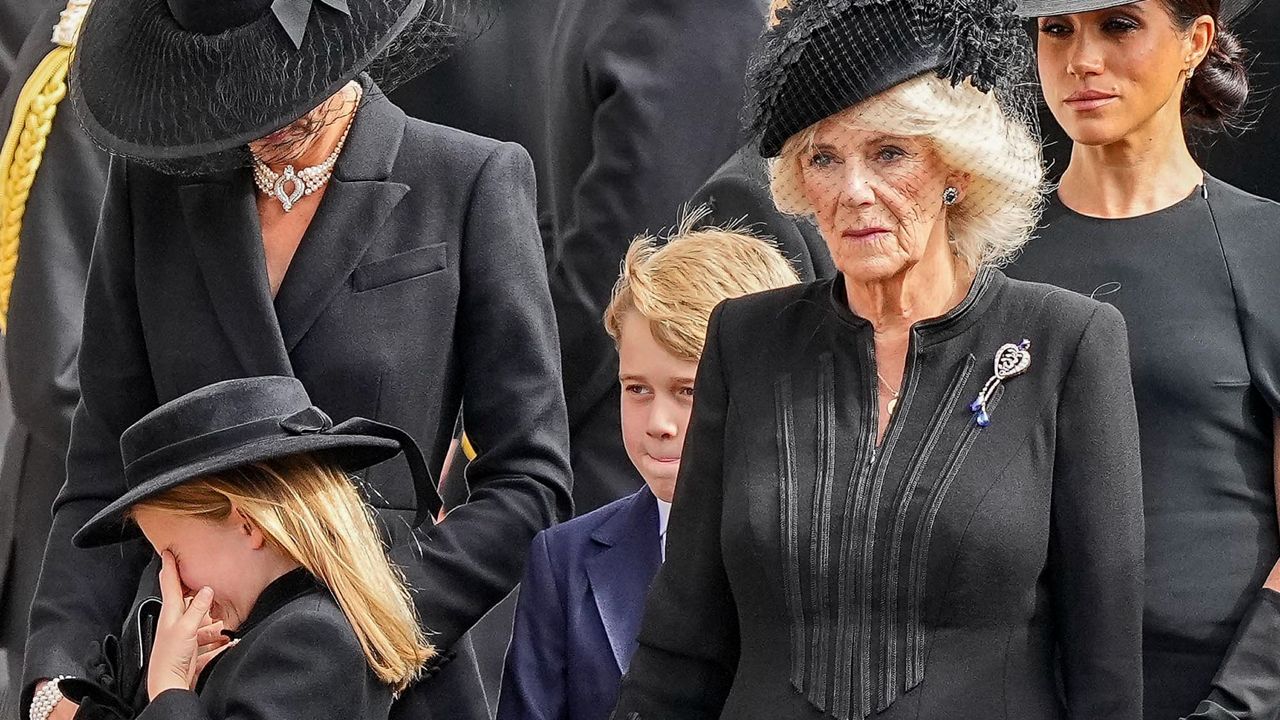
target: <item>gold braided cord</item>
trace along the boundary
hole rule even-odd
[[[461,438],[461,446],[468,461],[474,461],[478,454],[471,442],[468,436],[464,432]]]
[[[43,156],[58,104],[66,95],[66,79],[72,50],[68,47],[57,47],[44,58],[23,86],[18,96],[11,125],[0,148],[0,332],[7,332],[7,317],[11,292],[18,260],[20,238],[27,201]]]

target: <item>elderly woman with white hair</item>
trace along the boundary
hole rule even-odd
[[[869,718],[878,720],[974,718],[1133,720],[1142,716],[1143,517],[1136,419],[1123,320],[1115,308],[1057,288],[1007,279],[997,268],[1024,244],[1036,219],[1043,173],[1028,102],[1019,96],[1030,63],[1027,39],[1006,0],[797,0],[766,35],[752,74],[751,128],[764,157],[773,159],[772,190],[781,210],[814,217],[840,273],[835,278],[724,302],[711,317],[667,540],[667,560],[652,589],[636,653],[613,716],[619,720]]]

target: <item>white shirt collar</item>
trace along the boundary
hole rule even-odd
[[[663,560],[665,561],[666,536],[670,513],[672,504],[655,497],[658,505],[658,529],[660,538]]]

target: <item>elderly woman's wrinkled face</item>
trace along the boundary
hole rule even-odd
[[[947,243],[943,197],[948,181],[949,171],[928,139],[899,137],[853,128],[838,115],[820,125],[809,149],[800,155],[802,188],[838,270],[853,282],[872,282],[897,276],[921,261],[932,243]]]
[[[1198,54],[1189,36],[1176,28],[1172,17],[1159,0],[1149,0],[1103,10],[1042,18],[1038,20],[1038,63],[1044,98],[1057,121],[1074,141],[1089,146],[1108,145],[1142,131],[1155,116],[1167,112],[1173,118],[1179,117],[1187,59]]]

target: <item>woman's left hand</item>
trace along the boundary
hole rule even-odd
[[[163,605],[157,621],[156,635],[149,662],[147,682],[148,696],[153,701],[160,693],[170,689],[191,689],[202,665],[201,629],[209,624],[207,619],[213,600],[213,590],[204,586],[188,603],[183,596],[182,587],[172,553],[166,551],[161,554],[162,566],[159,576]],[[225,649],[225,644],[214,652]]]

